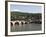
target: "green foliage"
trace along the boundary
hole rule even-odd
[[[36,19],[41,19],[41,13],[27,13],[15,11],[16,12],[11,12],[11,21],[20,20],[25,20],[32,19],[32,17]]]

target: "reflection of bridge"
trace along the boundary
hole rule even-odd
[[[30,23],[26,21],[21,20],[23,21],[15,20],[17,21],[12,21],[10,22],[12,26],[19,25],[19,26]]]

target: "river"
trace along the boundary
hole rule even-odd
[[[26,24],[19,26],[20,25],[11,26],[11,32],[15,32],[26,31],[36,31],[41,30],[41,24],[36,24],[32,23],[30,24]]]

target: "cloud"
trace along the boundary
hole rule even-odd
[[[13,11],[22,11],[18,9],[14,9],[16,10],[10,10]]]
[[[17,11],[25,13],[41,13],[36,11],[35,12],[33,11],[23,11],[18,9],[14,9],[10,11]]]
[[[15,9],[10,11],[15,11],[24,12],[25,13],[27,11],[23,11],[18,9]]]

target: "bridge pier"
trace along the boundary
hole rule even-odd
[[[21,26],[21,21],[19,21],[19,26]]]

